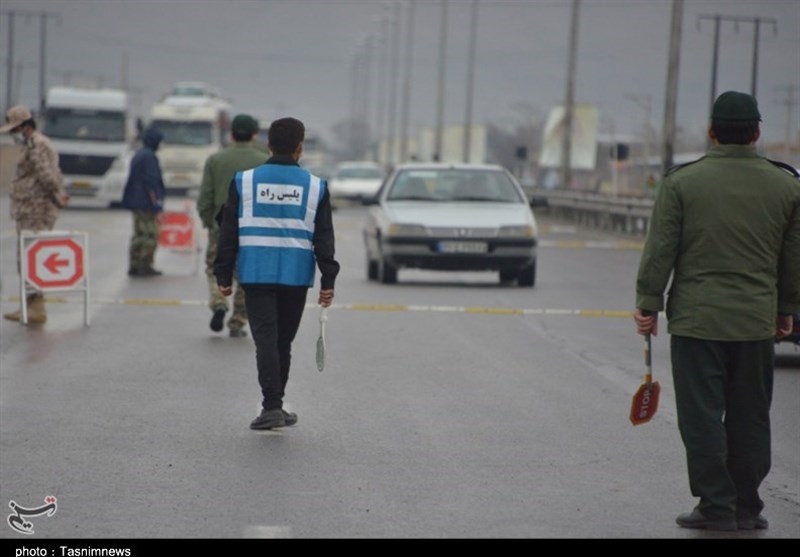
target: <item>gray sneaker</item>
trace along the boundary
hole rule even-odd
[[[252,421],[249,427],[254,430],[265,430],[283,427],[287,424],[285,419],[283,409],[278,409],[266,410],[264,409],[259,416]]]

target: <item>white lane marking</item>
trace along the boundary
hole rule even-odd
[[[288,538],[292,537],[290,526],[249,525],[245,527],[243,531],[243,537],[248,538],[269,539]]]

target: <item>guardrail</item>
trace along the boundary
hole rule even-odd
[[[557,218],[570,221],[583,226],[633,235],[645,235],[648,229],[654,201],[650,198],[634,197],[617,197],[601,194],[558,190],[546,191],[536,190],[533,196],[547,198],[547,205],[537,209],[537,212],[543,212]]]

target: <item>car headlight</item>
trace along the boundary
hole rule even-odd
[[[523,237],[528,238],[535,237],[536,233],[535,227],[530,225],[525,225],[523,226],[506,226],[500,227],[498,235],[501,237]]]
[[[399,224],[395,223],[395,224],[390,225],[388,232],[389,236],[427,236],[427,231],[424,226],[415,224]]]

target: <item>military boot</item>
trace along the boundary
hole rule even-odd
[[[46,313],[44,303],[44,296],[41,294],[32,294],[27,296],[27,310],[28,323],[33,324],[41,324],[46,322]],[[22,320],[22,312],[21,309],[10,313],[4,314],[5,319],[18,322]]]
[[[34,294],[28,298],[27,318],[29,324],[41,324],[45,323],[47,318],[46,316],[44,296],[41,294]]]

